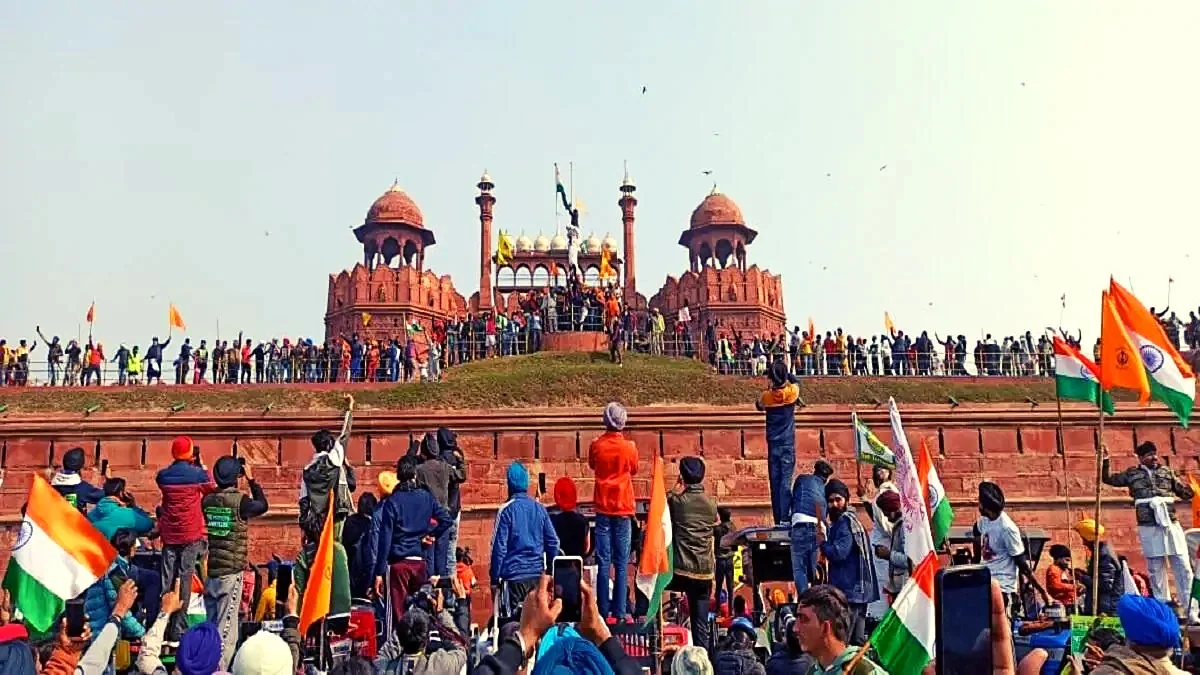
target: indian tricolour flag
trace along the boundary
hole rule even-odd
[[[658,615],[664,591],[673,576],[673,530],[666,501],[664,466],[662,458],[654,457],[651,485],[651,493],[642,553],[637,572],[636,583],[638,588],[649,600],[649,608],[646,614],[648,622]]]
[[[914,572],[879,625],[872,634],[870,640],[884,669],[893,675],[918,675],[933,658],[936,638],[935,607],[933,597],[934,577],[938,562],[934,550],[929,517],[917,466],[909,447],[894,400],[889,400],[889,411],[896,464],[895,480],[901,500],[904,525],[907,529],[906,554],[916,564]]]
[[[1058,399],[1084,401],[1102,405],[1105,413],[1114,414],[1114,405],[1111,396],[1106,392],[1102,392],[1098,377],[1099,369],[1096,364],[1058,336],[1054,336],[1053,343],[1055,367],[1056,394]]]
[[[926,440],[922,437],[920,454],[917,460],[917,468],[918,478],[922,488],[922,492],[926,497],[926,503],[928,510],[933,544],[935,548],[940,548],[948,535],[950,527],[953,521],[953,512],[949,500],[941,483]]]
[[[1155,316],[1146,309],[1139,300],[1115,281],[1110,279],[1110,295],[1118,315],[1134,345],[1138,350],[1149,380],[1151,397],[1163,402],[1177,415],[1182,426],[1187,427],[1194,404],[1195,392],[1195,377],[1191,368],[1172,344]]]
[[[77,597],[106,573],[117,554],[109,543],[76,508],[72,506],[39,475],[35,475],[29,494],[25,517],[22,522],[2,584],[3,588],[10,592],[13,607],[20,611],[26,622],[38,633],[46,633],[64,609],[66,601]]]

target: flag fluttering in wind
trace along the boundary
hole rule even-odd
[[[21,612],[28,624],[38,633],[47,632],[64,609],[66,601],[77,597],[106,573],[117,553],[100,532],[40,475],[35,475],[29,493],[26,512],[19,529],[2,585],[11,595],[12,605]]]
[[[172,304],[169,304],[168,317],[170,327],[179,329],[180,330],[186,330],[186,326],[176,306]]]
[[[857,462],[894,469],[895,465],[895,456],[891,449],[876,437],[874,433],[858,418],[856,413],[852,413],[852,421],[855,431],[855,454]]]
[[[611,263],[613,253],[609,247],[605,246],[601,252],[601,258],[600,262],[599,275],[602,280],[611,278],[615,279],[617,275]]]
[[[648,623],[658,615],[664,592],[673,575],[673,530],[666,499],[664,462],[661,457],[654,457],[650,500],[641,558],[638,565],[636,580],[637,587],[649,600],[649,608],[646,613]]]
[[[916,463],[911,453],[894,399],[889,399],[889,411],[896,462],[896,484],[901,497],[901,507],[907,534],[905,553],[916,565],[912,575],[900,592],[886,615],[871,636],[870,641],[875,648],[881,665],[891,675],[919,675],[934,656],[936,632],[934,594],[934,577],[937,567],[937,557],[934,551],[929,517]]]
[[[361,315],[362,324],[364,327],[369,325],[373,316],[370,313],[363,311]]]
[[[929,515],[933,544],[935,548],[940,548],[947,538],[953,519],[953,511],[948,498],[939,478],[936,467],[926,441],[923,437],[921,443],[920,453],[917,459],[917,471],[923,494],[926,498],[926,503]]]
[[[1054,336],[1053,343],[1055,362],[1056,396],[1062,400],[1072,400],[1089,402],[1103,406],[1103,411],[1111,415],[1114,411],[1114,404],[1110,394],[1101,390],[1098,375],[1100,367],[1058,336]]]
[[[885,328],[889,335],[895,333],[895,327],[891,317],[889,313],[885,310],[884,317],[884,322]]]
[[[562,182],[559,169],[557,163],[555,163],[554,168],[555,174],[556,192],[560,198],[564,209],[568,212],[572,211],[569,201],[566,190]]]
[[[329,614],[332,587],[332,581],[334,554],[333,538],[334,532],[333,518],[334,500],[330,499],[326,518],[316,552],[313,558],[307,585],[304,594],[299,619],[300,635],[307,635],[309,626]]]
[[[1103,292],[1102,298],[1101,353],[1099,362],[1101,387],[1106,391],[1118,387],[1138,392],[1141,401],[1145,403],[1149,397],[1150,389],[1146,371],[1139,352],[1134,345],[1124,325],[1108,292]]]
[[[1195,498],[1191,500],[1192,528],[1200,527],[1200,499]],[[1189,472],[1187,475],[1188,482],[1195,495],[1200,495],[1200,483],[1194,475]]]
[[[86,316],[86,322],[90,324],[94,323],[95,317],[95,301],[90,306]]]
[[[812,318],[809,317],[807,326],[808,330],[808,334],[810,339],[815,339],[816,336],[814,323]]]
[[[514,252],[513,241],[502,229],[499,233],[498,245],[496,256],[496,261],[498,265],[509,265],[512,261]]]
[[[1121,323],[1138,354],[1148,380],[1149,396],[1162,402],[1177,415],[1182,426],[1187,427],[1194,404],[1195,392],[1195,374],[1168,338],[1162,326],[1140,301],[1115,281],[1110,279],[1109,296]]]

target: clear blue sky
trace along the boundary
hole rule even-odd
[[[677,235],[712,184],[700,171],[709,169],[759,232],[748,259],[784,276],[788,323],[879,333],[887,309],[901,329],[1005,335],[1058,323],[1060,294],[1067,293],[1066,325],[1096,335],[1099,292],[1111,273],[1161,309],[1173,275],[1172,305],[1184,313],[1200,304],[1198,211],[1200,103],[1195,84],[1200,3],[1128,3],[646,2],[300,3],[274,1],[205,3],[6,2],[0,4],[0,230],[4,234],[0,337],[33,337],[34,327],[72,337],[94,297],[102,341],[147,344],[152,334],[165,334],[167,300],[177,303],[195,339],[245,329],[252,338],[322,334],[328,277],[362,257],[350,230],[394,178],[416,199],[440,242],[426,257],[434,271],[452,274],[465,296],[478,286],[478,227],[474,184],[485,167],[496,181],[496,225],[514,233],[554,232],[552,162],[575,162],[575,193],[589,205],[583,230],[619,235],[618,187],[625,159],[638,186],[637,250],[639,290],[648,296],[687,263]]]

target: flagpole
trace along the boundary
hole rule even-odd
[[[1068,469],[1065,451],[1064,425],[1061,399],[1056,393],[1057,425],[1057,448],[1062,459],[1063,475],[1063,481],[1068,530],[1067,529],[1068,548],[1071,544],[1072,520],[1072,513],[1070,493],[1070,487],[1067,483]],[[1074,611],[1077,616],[1080,612],[1078,592],[1076,592],[1073,599]],[[1072,581],[1074,584],[1074,574],[1072,570]],[[1103,401],[1103,393],[1101,392],[1100,397]]]
[[[1104,446],[1104,413],[1102,404],[1104,391],[1101,386],[1099,406],[1099,441],[1096,453],[1096,470],[1094,516],[1096,531],[1092,547],[1094,571],[1092,578],[1092,586],[1091,597],[1093,601],[1093,612],[1098,606],[1097,602],[1099,586],[1099,576],[1098,571],[1099,559],[1101,519],[1101,492]]]
[[[858,442],[859,444],[857,421],[856,404],[852,404],[852,419],[853,431],[855,435],[855,457],[856,479],[856,487],[858,492],[865,494],[865,487],[862,480],[861,471],[861,459],[858,450]]]

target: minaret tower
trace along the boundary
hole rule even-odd
[[[493,219],[493,206],[496,200],[492,193],[494,186],[486,169],[477,185],[480,192],[475,201],[479,208],[479,216],[481,228],[480,253],[480,270],[478,312],[491,311],[493,302],[492,281],[492,246],[491,227]]]
[[[622,196],[618,203],[622,210],[623,234],[623,246],[624,260],[622,266],[624,299],[626,306],[632,307],[636,302],[637,294],[634,261],[634,236],[635,208],[638,202],[634,195],[636,187],[631,178],[626,165],[623,180],[620,189]]]

